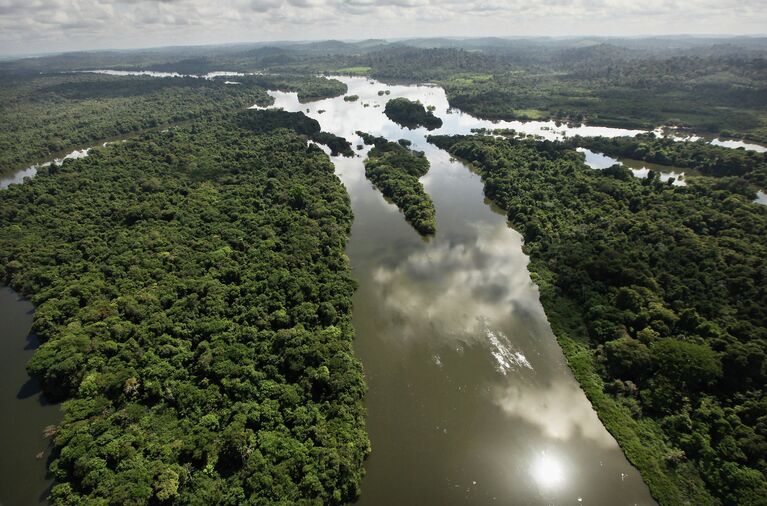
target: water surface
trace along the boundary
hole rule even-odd
[[[48,404],[41,395],[38,383],[29,377],[24,367],[39,344],[34,336],[30,335],[33,308],[32,304],[19,298],[14,291],[6,287],[0,287],[0,397],[0,433],[2,437],[2,450],[0,454],[0,506],[22,506],[44,503],[50,483],[46,476],[46,461],[49,455],[49,441],[42,436],[46,426],[57,424],[61,418],[58,405]]]
[[[86,148],[73,151],[58,159],[58,158],[45,163],[33,165],[25,169],[22,169],[8,176],[0,177],[0,190],[2,190],[13,184],[22,184],[27,177],[34,177],[37,173],[38,169],[49,166],[52,164],[61,164],[64,160],[82,158],[88,155],[91,148]],[[107,146],[106,142],[102,145]]]
[[[730,148],[735,149],[742,148],[746,150],[756,151],[762,153],[767,152],[767,147],[759,144],[751,143],[739,140],[726,139],[726,140],[717,138],[710,141],[711,144],[718,146]]]
[[[637,160],[623,158],[619,159],[581,147],[575,149],[584,155],[586,164],[590,167],[597,170],[602,170],[617,164],[625,166],[633,173],[635,177],[643,178],[647,178],[650,171],[657,173],[660,181],[665,182],[673,178],[672,185],[677,186],[686,186],[685,173],[679,168]],[[688,172],[695,172],[688,169],[684,169]]]
[[[374,450],[368,462],[360,505],[425,504],[653,504],[649,491],[598,418],[568,368],[547,321],[527,269],[528,259],[522,251],[522,238],[484,198],[480,178],[445,152],[425,142],[426,129],[402,129],[382,115],[386,100],[402,95],[432,105],[445,124],[431,133],[470,133],[472,128],[508,128],[553,139],[568,135],[634,135],[635,131],[586,126],[570,128],[549,122],[490,122],[450,109],[443,89],[432,86],[389,86],[362,78],[341,78],[360,99],[349,103],[341,97],[301,105],[294,93],[272,92],[277,107],[304,112],[318,120],[324,129],[360,144],[356,129],[393,139],[407,138],[428,156],[432,168],[422,181],[436,204],[438,233],[429,241],[419,236],[398,210],[365,180],[363,162],[367,147],[356,158],[332,158],[351,197],[355,220],[347,250],[360,287],[354,297],[353,319],[357,335],[355,349],[364,365],[369,388],[366,402],[369,414],[367,423]],[[33,457],[46,446],[40,435],[43,427],[58,420],[58,410],[42,405],[23,367],[32,351],[27,340],[31,307],[15,300],[7,289],[0,318],[4,325],[2,382],[9,389],[2,402],[4,433],[17,435],[4,455],[3,470],[14,488],[1,500],[8,504],[29,504],[45,493],[44,462]],[[391,95],[378,96],[385,88]]]
[[[360,144],[355,129],[392,139],[407,138],[431,160],[431,170],[422,180],[437,210],[437,234],[429,240],[420,237],[394,205],[387,203],[364,177],[363,160],[368,148],[355,158],[333,157],[336,168],[351,197],[355,218],[347,250],[359,288],[354,297],[355,350],[363,363],[369,387],[367,424],[373,447],[359,505],[426,504],[588,504],[621,505],[654,503],[645,484],[601,423],[571,373],[553,335],[528,272],[521,237],[484,198],[480,178],[461,163],[425,141],[426,129],[405,130],[388,120],[381,111],[389,98],[403,96],[435,106],[445,125],[431,133],[467,133],[479,127],[511,128],[556,139],[562,131],[547,122],[486,122],[449,109],[443,90],[426,86],[387,86],[361,78],[341,78],[360,99],[350,103],[338,98],[300,105],[295,94],[274,92],[275,107],[304,112],[319,121],[324,129]],[[378,90],[389,89],[392,94],[379,97]],[[599,134],[624,135],[616,129]]]

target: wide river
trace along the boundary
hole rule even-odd
[[[373,448],[358,504],[365,506],[489,504],[631,505],[655,504],[645,484],[600,421],[570,371],[548,323],[529,273],[520,234],[508,226],[505,216],[484,199],[481,179],[464,165],[425,141],[426,131],[401,129],[382,113],[387,99],[403,96],[432,106],[445,125],[432,133],[470,133],[472,128],[510,128],[554,139],[562,135],[634,135],[638,131],[593,127],[568,128],[548,122],[487,122],[450,109],[443,89],[431,86],[390,86],[363,78],[340,78],[360,100],[347,102],[340,97],[300,105],[295,94],[274,92],[275,107],[304,112],[319,121],[323,128],[361,145],[356,129],[395,140],[405,137],[428,156],[432,169],[422,180],[437,209],[437,234],[424,240],[364,177],[365,146],[354,158],[333,157],[337,172],[350,195],[355,218],[347,250],[359,287],[354,297],[355,350],[363,363],[369,387],[367,424]],[[35,458],[47,446],[41,435],[45,426],[58,421],[58,409],[43,403],[23,369],[36,343],[28,337],[32,307],[5,288],[0,293],[0,361],[0,429],[4,445],[0,457],[0,505],[9,506],[36,504],[46,491],[45,458]]]
[[[356,331],[356,352],[363,363],[369,387],[366,401],[373,452],[367,463],[359,505],[548,504],[632,505],[654,503],[645,484],[601,423],[572,375],[553,335],[528,272],[520,234],[508,226],[505,216],[484,199],[481,179],[461,163],[425,141],[426,129],[402,129],[382,113],[388,99],[403,96],[432,106],[445,125],[432,133],[469,133],[473,127],[505,127],[553,138],[564,132],[597,135],[634,135],[624,130],[585,127],[569,129],[542,122],[493,124],[456,111],[450,111],[442,88],[425,86],[388,86],[361,78],[341,78],[360,99],[352,103],[336,98],[300,105],[295,94],[274,92],[275,107],[307,113],[327,130],[361,145],[356,129],[394,140],[404,138],[426,153],[432,168],[422,180],[437,209],[437,234],[424,240],[365,178],[363,163],[367,147],[354,158],[333,157],[337,171],[351,197],[355,218],[347,250],[359,288],[354,297],[353,321]]]

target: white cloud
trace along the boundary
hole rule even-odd
[[[0,52],[8,53],[58,50],[266,40],[288,40],[410,37],[414,36],[600,35],[627,35],[681,33],[764,33],[767,22],[767,0],[701,0],[647,0],[640,2],[629,0],[490,0],[483,1],[435,0],[220,0],[214,2],[206,0],[0,0]]]

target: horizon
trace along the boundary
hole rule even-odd
[[[623,38],[663,37],[679,32],[695,37],[764,37],[767,14],[758,1],[743,3],[727,0],[714,3],[707,0],[650,0],[639,6],[625,0],[558,0],[554,2],[470,2],[423,0],[287,0],[227,0],[213,4],[198,0],[120,0],[108,2],[100,0],[0,0],[0,54],[8,58],[93,50],[134,50],[169,47],[205,46],[329,40],[444,38],[610,37]]]
[[[386,38],[382,37],[356,38],[279,39],[271,40],[253,40],[209,43],[193,44],[195,43],[140,46],[130,47],[102,47],[87,49],[81,49],[20,53],[0,53],[0,60],[10,60],[30,58],[42,58],[50,56],[79,53],[108,53],[154,51],[173,49],[200,48],[209,48],[242,46],[297,45],[327,42],[338,42],[348,44],[353,44],[371,41],[380,41],[387,44],[421,40],[449,40],[464,41],[488,39],[512,40],[533,40],[537,39],[564,40],[594,39],[599,40],[645,40],[654,39],[659,40],[690,39],[694,40],[717,39],[725,40],[740,39],[754,39],[767,38],[767,32],[742,34],[728,33],[716,34],[712,33],[644,34],[626,36],[589,34],[575,35],[474,35],[460,36],[440,35]]]

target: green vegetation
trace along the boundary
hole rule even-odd
[[[364,458],[369,451],[362,400],[365,387],[361,366],[352,353],[351,299],[355,286],[344,250],[352,219],[349,199],[326,155],[296,132],[283,128],[257,133],[246,129],[261,112],[245,111],[237,121],[215,119],[143,135],[128,142],[95,149],[89,157],[46,169],[30,182],[0,192],[0,278],[35,303],[34,330],[44,342],[27,367],[51,397],[62,399],[63,420],[56,431],[50,469],[56,481],[50,494],[51,505],[94,504],[345,504],[358,496]]]
[[[330,150],[332,156],[337,156],[341,155],[347,157],[354,157],[354,152],[349,141],[344,138],[328,132],[320,132],[310,137],[315,141],[321,144],[325,144]]]
[[[451,106],[487,119],[557,119],[562,121],[620,127],[652,129],[660,125],[675,125],[699,132],[750,138],[767,143],[767,109],[764,60],[712,57],[703,59],[678,57],[665,60],[624,60],[600,59],[599,55],[584,55],[581,61],[548,63],[543,71],[539,68],[494,67],[493,79],[473,79],[467,82],[466,78],[449,76],[439,82],[444,86]]]
[[[754,164],[731,172],[724,163],[718,178],[698,177],[682,188],[660,182],[655,174],[640,180],[620,165],[601,171],[590,170],[567,143],[457,136],[430,137],[430,141],[476,166],[484,179],[486,195],[507,211],[509,220],[524,236],[532,276],[540,288],[543,305],[574,372],[607,427],[611,431],[661,504],[763,504],[767,493],[767,444],[765,386],[767,376],[767,272],[764,261],[767,256],[767,209],[751,203],[751,197],[731,191],[762,170],[763,159],[740,153]],[[708,158],[713,152],[696,142],[665,152],[677,162]],[[591,146],[609,146],[614,141],[594,140]],[[617,147],[631,141],[617,140]]]
[[[338,74],[351,75],[367,75],[371,71],[370,67],[362,66],[355,67],[348,67],[339,69],[334,72]]]
[[[359,96],[357,95],[348,95],[344,97],[344,101],[351,102],[357,101],[359,98]]]
[[[431,110],[426,110],[420,101],[412,101],[406,98],[400,97],[388,101],[385,107],[384,112],[388,118],[402,126],[410,129],[414,129],[422,126],[430,130],[438,128],[442,126],[442,120],[434,115]]]
[[[276,90],[292,92],[296,92],[300,103],[302,103],[341,96],[345,94],[348,90],[347,86],[343,83],[335,79],[325,78],[316,76],[298,75],[278,75],[271,74],[267,75],[250,75],[237,78],[239,83],[248,84],[252,84],[268,90]]]
[[[365,161],[365,175],[385,196],[393,201],[404,214],[406,219],[421,235],[433,235],[436,230],[436,221],[434,204],[419,179],[429,171],[429,163],[424,153],[409,149],[409,142],[402,139],[399,143],[391,142],[382,137],[377,137],[361,132],[357,132],[363,139],[365,143],[374,145]]]
[[[495,40],[491,41],[464,41],[465,47],[443,47],[421,48],[400,46],[380,49],[360,57],[360,61],[371,67],[370,75],[381,80],[435,81],[445,88],[450,105],[482,118],[511,120],[552,119],[576,123],[585,122],[599,125],[651,129],[661,125],[675,125],[695,131],[734,137],[743,137],[767,143],[767,50],[762,43],[756,52],[738,46],[741,41],[717,45],[715,41],[697,42],[695,50],[659,50],[650,42],[613,40],[601,43],[574,41],[553,44],[544,42]]]
[[[346,139],[327,132],[322,132],[320,125],[317,121],[300,112],[290,112],[279,110],[268,109],[266,110],[251,110],[238,114],[238,119],[241,125],[255,132],[263,133],[282,128],[289,129],[306,136],[319,143],[327,145],[330,149],[333,156],[343,155],[349,157],[354,157],[354,152],[350,144]]]
[[[128,137],[149,129],[155,129],[203,117],[229,114],[255,104],[266,106],[274,101],[265,91],[271,89],[297,92],[300,100],[304,101],[343,95],[347,87],[339,81],[310,76],[247,76],[238,78],[238,86],[225,85],[223,79],[170,78],[164,79],[142,76],[114,76],[95,74],[68,74],[28,77],[7,77],[0,80],[0,176],[34,163],[47,161],[77,147],[89,147],[104,140]]]
[[[302,44],[222,48],[180,48],[142,52],[91,52],[0,62],[0,174],[111,138],[132,138],[128,143],[95,149],[89,158],[47,168],[32,182],[0,192],[0,278],[37,304],[34,329],[45,342],[28,366],[49,395],[63,400],[64,419],[54,439],[52,504],[342,504],[355,499],[369,445],[364,429],[363,376],[351,349],[350,305],[354,286],[343,250],[352,217],[348,199],[325,154],[308,140],[327,145],[334,155],[354,156],[349,141],[321,130],[318,122],[297,112],[240,110],[252,104],[270,105],[267,89],[295,92],[301,102],[346,95],[345,84],[313,74],[331,69],[388,80],[435,81],[444,86],[450,105],[488,119],[555,119],[564,122],[648,128],[660,125],[767,142],[767,42],[757,39],[719,40],[444,40],[361,43]],[[766,504],[767,490],[767,269],[767,208],[751,204],[756,189],[767,185],[766,155],[644,135],[633,138],[578,138],[559,143],[519,139],[509,130],[506,137],[433,137],[431,142],[474,164],[484,179],[487,195],[507,211],[510,222],[522,233],[546,312],[573,371],[604,422],[662,504]],[[435,208],[419,179],[429,170],[428,160],[405,141],[393,142],[358,132],[372,148],[365,163],[367,176],[422,235],[435,233]],[[595,172],[585,167],[575,145],[612,155],[697,170],[685,188],[661,183],[655,173],[640,181],[622,166]],[[194,73],[225,69],[268,73],[238,77],[238,87],[216,80],[45,73],[92,68],[148,69]],[[406,127],[438,128],[442,122],[421,104],[398,98],[386,104],[386,115]]]
[[[149,51],[73,53],[0,62],[0,73],[30,75],[47,72],[101,68],[126,69],[147,69],[199,74],[215,70],[260,71],[298,76],[322,72],[371,76],[386,81],[437,82],[445,88],[450,104],[472,114],[489,119],[554,119],[610,126],[653,127],[672,124],[691,130],[767,143],[767,44],[765,37],[708,38],[704,37],[627,39],[590,37],[559,39],[518,38],[438,39],[345,43],[337,41],[224,47],[176,48]],[[262,82],[275,80],[274,76],[262,75]],[[312,95],[299,92],[302,99]]]
[[[254,104],[267,105],[273,101],[262,88],[247,85],[229,86],[222,82],[191,78],[161,79],[149,77],[119,77],[91,74],[67,74],[14,79],[0,79],[0,174],[5,174],[37,162],[47,161],[67,150],[89,146],[106,139],[130,136],[147,129],[152,129],[205,116],[228,113]]]
[[[237,115],[237,119],[240,125],[256,133],[264,133],[273,131],[279,129],[289,129],[308,137],[312,137],[321,131],[320,123],[300,112],[290,112],[279,109],[266,109],[260,110],[256,109],[242,112]]]
[[[740,176],[760,186],[767,186],[767,153],[761,153],[739,149],[732,149],[715,146],[702,141],[692,142],[676,142],[670,138],[657,137],[652,133],[638,135],[632,138],[622,137],[609,139],[600,137],[583,138],[579,137],[571,139],[571,145],[583,147],[615,157],[628,158],[654,163],[692,169],[704,175],[718,177]],[[750,195],[754,194],[757,188],[750,189]]]

